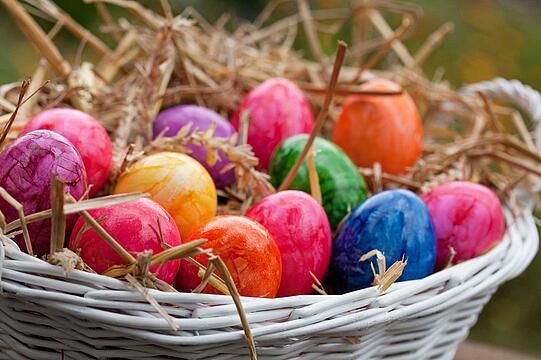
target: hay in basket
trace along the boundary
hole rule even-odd
[[[100,197],[79,201],[64,197],[63,184],[54,180],[52,209],[28,215],[8,193],[0,189],[0,196],[19,209],[20,219],[7,224],[0,215],[3,320],[0,329],[0,347],[8,358],[131,358],[229,359],[242,357],[299,358],[449,359],[498,285],[522,272],[537,250],[537,233],[531,216],[524,209],[537,201],[541,157],[537,152],[530,128],[541,119],[539,94],[520,83],[499,80],[467,87],[458,92],[441,78],[428,79],[421,65],[453,29],[451,24],[442,24],[413,55],[401,41],[413,32],[423,13],[417,6],[391,1],[361,1],[351,8],[312,10],[306,0],[270,2],[254,21],[231,24],[226,14],[212,24],[190,7],[175,15],[166,0],[161,1],[159,13],[128,0],[84,0],[95,5],[103,19],[103,35],[116,45],[110,46],[80,25],[50,0],[1,0],[42,58],[30,80],[0,86],[0,150],[13,140],[31,115],[52,107],[75,107],[98,118],[113,139],[114,166],[107,186]],[[328,136],[346,95],[367,93],[359,85],[374,76],[393,79],[413,96],[423,116],[426,139],[421,160],[402,176],[383,173],[380,167],[359,168],[373,193],[399,187],[421,192],[449,180],[472,180],[492,187],[508,207],[506,240],[482,257],[444,270],[419,281],[394,284],[406,262],[381,268],[374,274],[377,287],[339,296],[328,295],[317,277],[313,286],[321,295],[274,299],[241,299],[222,260],[201,247],[205,238],[154,254],[144,252],[134,259],[86,211],[141,198],[144,194],[108,195],[123,171],[135,160],[161,150],[189,153],[188,143],[206,146],[210,165],[220,160],[220,153],[230,160],[236,176],[236,185],[221,191],[219,213],[242,214],[256,201],[275,191],[245,139],[249,120],[233,140],[214,139],[212,131],[190,133],[186,127],[174,137],[152,139],[152,121],[161,109],[181,103],[195,103],[229,116],[246,92],[266,79],[284,76],[303,88],[318,116],[311,137]],[[106,277],[92,273],[77,255],[63,248],[65,215],[79,213],[129,264],[109,269]],[[180,294],[149,272],[150,265],[181,257],[199,266],[202,285],[209,283],[225,295]],[[54,220],[48,263],[19,252],[9,238],[21,232],[29,244],[27,223],[50,217]],[[54,36],[63,29],[72,33],[82,42],[75,61],[68,61],[54,43]],[[333,38],[345,29],[352,29],[352,44],[337,42],[335,56],[326,56],[319,40]],[[292,48],[299,32],[305,33],[312,61]],[[295,8],[291,15],[275,20],[275,9],[288,4]],[[108,10],[109,5],[124,9],[126,16],[114,20]],[[398,14],[402,22],[395,29],[385,20],[388,13]],[[520,112],[495,100],[514,103],[533,120],[526,124]],[[54,22],[47,34],[31,15]],[[90,47],[99,61],[81,59],[84,47]],[[207,269],[192,258],[206,253],[211,259]],[[394,96],[397,92],[375,92],[373,96]],[[294,170],[279,189],[287,188]],[[301,158],[309,156],[310,140]],[[385,69],[373,70],[385,59]]]

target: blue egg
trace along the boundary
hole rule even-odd
[[[372,286],[373,278],[370,261],[377,271],[376,257],[362,262],[358,261],[362,255],[372,250],[377,249],[383,253],[388,267],[404,256],[408,262],[399,281],[418,279],[425,277],[433,272],[436,258],[436,239],[431,218],[427,208],[421,199],[412,192],[405,190],[389,190],[377,194],[359,204],[351,213],[339,230],[333,244],[333,248],[331,268],[331,278],[338,293],[344,293]]]

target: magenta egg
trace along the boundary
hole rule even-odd
[[[181,237],[174,221],[171,217],[162,207],[152,200],[144,198],[138,200],[88,211],[94,219],[100,219],[100,225],[123,247],[135,258],[143,251],[150,250],[155,254],[164,251],[165,246],[176,246],[181,244]],[[102,273],[114,265],[126,264],[120,255],[103,240],[99,234],[92,229],[83,230],[84,220],[81,216],[77,221],[71,235],[70,248],[75,251],[80,249],[80,255],[87,265],[97,272]],[[174,260],[150,268],[151,272],[155,273],[158,278],[170,284],[174,281],[180,266],[180,260]]]
[[[446,266],[449,260],[450,248],[453,248],[456,253],[451,263],[457,263],[477,256],[486,252],[502,239],[505,229],[503,213],[501,204],[495,193],[487,187],[476,183],[464,181],[455,181],[438,186],[421,196],[427,206],[433,221],[437,239],[437,267],[442,268]]]
[[[249,117],[248,143],[252,146],[254,153],[259,159],[259,168],[267,169],[274,149],[285,139],[298,134],[310,132],[314,125],[313,115],[308,102],[301,90],[291,81],[279,78],[267,80],[250,91],[244,98],[232,117],[232,125],[239,130],[241,114],[246,112]]]
[[[206,108],[195,105],[180,105],[161,111],[153,123],[153,136],[156,137],[163,132],[164,136],[173,137],[186,125],[191,124],[190,134],[194,131],[206,131],[213,123],[215,127],[214,137],[229,139],[236,133],[230,122],[214,111]],[[187,144],[186,146],[192,151],[189,155],[201,163],[209,172],[217,188],[224,188],[233,184],[235,180],[235,176],[233,168],[223,173],[223,168],[230,163],[229,159],[221,152],[219,152],[220,159],[212,166],[207,163],[207,150],[204,146],[195,144]]]
[[[56,108],[43,111],[30,119],[21,132],[22,135],[35,130],[51,130],[63,136],[70,141],[79,153],[85,166],[89,186],[91,184],[90,197],[96,194],[103,188],[107,181],[112,165],[112,143],[104,127],[92,116],[76,109],[64,108]]]
[[[79,199],[84,193],[87,186],[86,175],[83,162],[78,152],[66,138],[54,132],[46,130],[37,130],[20,137],[4,149],[0,156],[0,185],[13,197],[22,204],[25,214],[31,214],[51,208],[51,184],[52,174],[56,173],[59,179],[65,183],[65,191],[71,194],[74,198]],[[50,219],[29,223],[28,228],[34,254],[41,256],[49,253],[50,243],[51,223]],[[18,219],[18,212],[0,197],[0,210],[9,222]],[[68,233],[77,218],[69,215],[66,220],[66,226]],[[26,246],[22,235],[17,235],[15,239],[19,246],[26,252]]]
[[[282,278],[277,297],[311,294],[313,290],[311,286],[314,282],[310,272],[314,274],[318,279],[322,279],[326,274],[330,260],[332,245],[332,237],[328,219],[322,206],[308,194],[300,191],[288,190],[269,195],[257,203],[247,212],[246,216],[262,224],[273,237],[280,251],[282,260]]]

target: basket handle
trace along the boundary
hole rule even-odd
[[[537,150],[541,153],[541,94],[536,90],[518,80],[509,80],[501,78],[495,78],[495,79],[481,82],[466,86],[465,91],[482,91],[493,100],[513,103],[513,104],[526,113],[535,124],[534,137]]]
[[[481,82],[466,86],[465,91],[482,91],[493,100],[513,103],[517,107],[528,115],[535,125],[533,135],[537,151],[541,153],[541,94],[536,90],[529,86],[524,84],[518,80],[509,80],[501,78],[495,78],[495,79]],[[524,188],[518,188],[514,190],[515,196],[531,210],[533,210],[535,203],[532,193]],[[532,182],[532,187],[533,193],[537,193],[541,191],[541,181]]]

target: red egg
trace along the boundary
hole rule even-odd
[[[102,227],[123,247],[135,258],[143,251],[150,250],[155,254],[162,252],[165,245],[176,246],[181,244],[181,237],[174,221],[162,207],[150,199],[142,199],[89,211],[90,215],[99,222]],[[99,234],[92,229],[83,231],[84,219],[80,216],[73,230],[70,241],[70,249],[74,251],[80,248],[80,255],[86,264],[98,273],[102,273],[114,265],[121,265],[126,263],[120,255],[108,245]],[[155,273],[158,278],[170,284],[173,283],[180,266],[180,260],[174,260],[161,265],[156,265],[150,268],[151,272]],[[163,236],[163,245],[161,236]]]
[[[226,265],[240,294],[244,296],[272,298],[276,296],[280,283],[282,272],[282,266],[279,249],[269,232],[261,225],[248,218],[240,216],[219,216],[210,220],[191,233],[185,241],[187,242],[198,239],[205,239],[209,240],[201,247],[212,249],[213,254],[220,256]],[[190,292],[200,284],[201,279],[198,275],[198,268],[194,265],[182,260],[182,265],[177,277],[176,285],[179,290],[186,292]],[[208,262],[208,255],[200,255],[195,257],[197,261],[206,266]],[[207,285],[204,290],[205,293],[220,294],[211,285]]]
[[[341,112],[336,123],[333,135],[333,141],[342,148],[357,166],[372,167],[374,163],[379,162],[384,172],[395,174],[404,173],[408,167],[413,166],[417,161],[421,153],[421,147],[423,135],[422,122],[416,105],[408,93],[405,92],[399,95],[382,96],[370,95],[353,95],[346,98]],[[369,91],[398,91],[402,90],[401,86],[387,79],[373,79],[362,85],[361,89]]]
[[[253,89],[245,96],[233,115],[232,124],[238,130],[240,126],[240,117],[243,112],[247,112],[249,116],[248,142],[253,148],[254,153],[259,159],[259,168],[267,169],[273,152],[277,145],[283,140],[294,135],[310,132],[314,125],[313,116],[308,102],[301,90],[293,83],[285,79],[276,78],[268,80]]]
[[[304,192],[291,190],[279,192],[266,197],[256,204],[247,212],[246,216],[262,224],[272,235],[280,251],[282,262],[282,275],[281,284],[277,296],[281,297],[308,294],[314,293],[311,285],[315,282],[310,274],[311,271],[319,280],[323,278],[327,270],[330,260],[332,245],[332,236],[329,221],[322,206],[310,196]]]
[[[504,219],[501,204],[495,193],[487,187],[476,183],[464,181],[448,182],[421,196],[428,208],[432,218],[437,238],[437,267],[442,268],[447,265],[451,246],[456,253],[452,262],[457,263],[477,256],[486,252],[502,239],[505,231]]]
[[[63,136],[70,141],[80,154],[86,169],[89,186],[92,185],[90,196],[94,195],[101,190],[107,181],[112,164],[112,145],[109,137],[106,131],[100,123],[93,117],[79,110],[66,108],[56,108],[43,111],[30,119],[22,130],[21,135],[36,130],[50,130]]]

